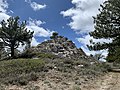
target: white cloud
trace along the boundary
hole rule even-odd
[[[2,20],[6,20],[10,17],[7,13],[7,11],[8,5],[7,0],[0,0],[0,23]]]
[[[31,0],[25,0],[25,2],[29,3],[31,7],[34,11],[38,11],[39,10],[47,8],[46,7],[45,3],[44,5],[39,4],[35,2],[31,2]]]
[[[108,53],[108,51],[107,50],[93,51],[88,50],[87,46],[85,45],[93,45],[89,43],[91,42],[90,41],[92,38],[93,42],[97,43],[98,42],[104,43],[104,42],[108,43],[112,42],[112,39],[95,39],[92,37],[89,36],[91,35],[87,35],[81,38],[76,38],[82,45],[82,47],[81,47],[86,54],[88,55],[93,54],[91,55],[99,54],[100,53],[106,57]]]
[[[40,21],[42,20],[34,20],[30,18],[29,17],[29,22],[28,20],[29,25],[34,26],[39,26],[45,23],[45,22]]]
[[[47,30],[49,29],[43,29],[45,28],[41,27],[41,23],[42,24],[46,23],[39,20],[34,20],[30,18],[29,19],[27,27],[29,30],[34,31],[34,36],[43,37],[48,37],[52,35],[53,31]]]
[[[52,31],[45,29],[39,25],[46,23],[39,20],[37,20],[29,19],[29,21],[27,26],[28,30],[29,28],[30,30],[35,32],[34,35],[34,36],[47,37],[51,35],[53,31]],[[13,13],[12,10],[8,11],[6,10],[10,7],[8,7],[9,3],[8,5],[7,0],[0,0],[0,22],[3,20],[7,21],[6,20],[11,16],[7,14],[11,12],[12,13]],[[31,45],[34,46],[38,45],[40,43],[36,41],[35,37],[33,37],[32,40]],[[21,51],[23,50],[25,46],[21,46],[21,44],[18,49]],[[24,0],[27,1],[29,0]]]
[[[0,0],[0,12],[6,13],[7,10],[6,9],[8,8],[8,4],[6,0]]]
[[[104,56],[98,60],[102,61],[106,61],[105,58],[106,58],[108,54],[108,50],[107,49],[105,50],[96,51],[92,51],[88,50],[89,49],[85,46],[82,46],[81,48],[86,54],[87,55],[89,56],[91,53],[94,57],[95,54],[101,54],[101,56]]]
[[[25,27],[29,30],[34,31],[34,36],[33,34],[34,38],[33,36],[31,44],[32,46],[36,46],[41,42],[38,42],[35,38],[35,36],[40,37],[47,37],[51,36],[54,31],[51,31],[47,29],[45,29],[42,27],[40,26],[46,22],[42,22],[41,20],[34,20],[30,18],[29,17],[28,25]]]
[[[97,43],[98,42],[104,43],[104,42],[108,43],[112,42],[112,39],[95,39],[89,35],[85,35],[87,36],[83,36],[82,38],[76,38],[78,41],[84,45],[90,45],[90,41],[92,38],[93,42]]]
[[[4,20],[6,21],[10,16],[5,13],[0,13],[0,23],[3,19]]]
[[[30,18],[28,22],[28,25],[26,26],[29,30],[34,31],[34,36],[42,37],[46,37],[51,36],[51,35],[53,31],[47,30],[49,29],[43,29],[45,28],[41,27],[41,23],[42,24],[46,23],[39,20],[34,20]],[[10,12],[6,10],[10,7],[8,7],[9,3],[8,5],[7,0],[0,0],[0,23],[2,20],[6,20],[11,16],[7,14]],[[39,44],[40,43],[36,41],[35,37],[33,37],[32,40],[31,44],[33,45],[31,46],[35,46]],[[25,0],[25,2],[27,2],[31,4],[34,3],[30,1],[32,0]],[[25,47],[21,48],[21,47],[20,45],[21,50]],[[11,13],[11,10],[10,11]]]
[[[33,9],[35,11],[46,8],[46,7],[45,3],[44,5],[37,4],[36,2],[32,2],[31,5],[31,6]]]
[[[101,4],[105,1],[107,0],[71,0],[71,3],[75,5],[75,7],[73,7],[65,11],[62,11],[59,13],[63,15],[63,17],[70,17],[71,19],[70,23],[68,24],[71,28],[72,29],[77,33],[79,34],[84,35],[84,33],[88,33],[87,34],[92,31],[94,30],[94,26],[93,19],[92,17],[97,15],[99,13],[98,9],[100,8],[100,4]],[[88,55],[92,54],[94,55],[96,53],[102,53],[106,56],[107,54],[107,50],[95,51],[89,51],[86,45],[90,45],[90,41],[88,40],[93,39],[94,42],[109,42],[112,40],[98,39],[100,40],[94,39],[93,38],[93,37],[88,36],[90,35],[86,35],[81,38],[77,38],[77,39],[82,45],[81,47],[86,54]]]
[[[61,11],[61,14],[65,17],[70,17],[72,21],[68,24],[75,32],[80,33],[87,33],[93,30],[94,30],[93,20],[92,16],[96,16],[97,12],[98,14],[98,9],[101,3],[104,3],[102,2],[106,0],[72,0],[72,4],[76,5],[74,6],[76,7],[73,7],[65,11]]]
[[[34,37],[33,36],[31,44],[32,46],[36,46],[40,43],[39,42],[38,43]]]
[[[35,37],[33,37],[31,42],[31,46],[36,46],[40,43],[36,41]],[[21,52],[24,50],[26,45],[23,45],[21,43],[17,49]]]

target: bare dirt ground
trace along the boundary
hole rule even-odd
[[[43,82],[39,81],[36,83],[31,83],[35,85],[32,85],[40,88],[33,89],[31,88],[27,89],[29,88],[25,89],[26,88],[22,89],[24,88],[19,88],[14,86],[6,90],[120,90],[120,73],[118,72],[111,72],[102,77],[95,80],[91,81],[87,84],[82,85],[82,83],[79,87],[78,85],[79,88],[77,89],[72,87],[75,85],[71,82],[69,86],[69,88],[64,87],[63,89],[62,87],[59,83],[58,86],[56,83],[56,86],[53,82],[52,85],[53,83],[55,87],[54,88],[54,89],[47,86],[43,85]]]
[[[118,72],[111,72],[106,75],[98,79],[93,82],[93,81],[86,85],[81,88],[81,90],[120,90],[120,73]]]

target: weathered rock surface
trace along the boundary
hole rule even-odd
[[[82,49],[80,48],[78,49],[72,41],[67,39],[68,38],[66,38],[62,36],[57,36],[56,38],[49,40],[43,42],[35,47],[31,48],[34,50],[32,51],[40,52],[49,53],[62,57],[74,58],[74,57],[78,58],[81,57],[85,57],[86,56]]]

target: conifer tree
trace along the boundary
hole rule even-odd
[[[11,17],[6,21],[2,20],[4,21],[1,21],[1,25],[2,27],[0,29],[0,39],[2,39],[4,46],[5,46],[9,47],[10,51],[11,57],[14,58],[14,50],[17,49],[21,42],[23,46],[26,42],[30,42],[31,38],[32,40],[33,34],[34,32],[29,31],[31,30],[27,30],[26,25],[26,21],[22,22],[19,21],[19,17],[18,16],[16,17]]]
[[[102,6],[101,4],[100,7],[101,5],[101,9],[99,9],[100,13],[95,17],[93,17],[94,19],[95,26],[95,30],[92,32],[90,32],[90,36],[93,36],[93,38],[98,39],[112,39],[112,43],[105,43],[107,42],[102,43],[98,42],[99,43],[92,42],[90,43],[93,43],[93,46],[88,46],[90,50],[97,50],[108,49],[109,52],[108,57],[110,56],[114,56],[115,53],[118,53],[118,48],[120,48],[120,0],[107,0],[109,1],[105,1]]]
[[[58,33],[57,32],[53,32],[52,36],[49,38],[54,39],[58,37]]]

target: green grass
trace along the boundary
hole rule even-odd
[[[43,69],[45,64],[43,60],[37,59],[13,59],[15,60],[1,61],[0,64],[0,83],[9,84],[19,84],[24,85],[28,83],[28,81],[35,80],[38,78],[38,72],[41,72]]]

